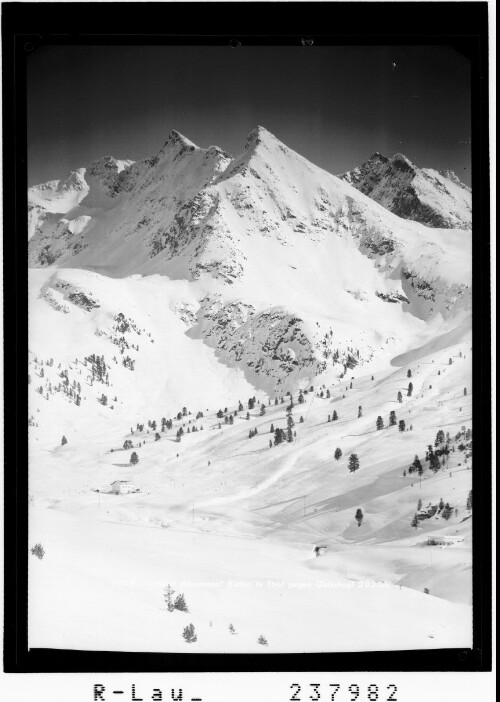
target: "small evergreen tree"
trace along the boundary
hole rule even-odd
[[[175,607],[172,598],[175,593],[175,590],[168,584],[164,589],[164,599],[167,606],[168,611],[170,612],[174,611]]]
[[[261,404],[260,412],[260,416],[261,416],[265,415],[266,411],[266,408],[264,404]]]
[[[190,624],[184,628],[183,632],[183,636],[187,643],[192,643],[197,641],[197,635],[196,635],[194,626],[192,623]]]
[[[420,499],[419,498],[417,506],[417,510],[420,511],[422,508],[422,500]]]
[[[463,393],[465,397],[467,394],[467,388],[464,388]]]
[[[275,425],[271,424],[270,429],[270,433],[274,433],[274,426]]]
[[[396,416],[395,411],[391,411],[390,414],[389,420],[389,424],[390,426],[394,426],[397,424],[397,420]]]
[[[342,455],[342,450],[338,447],[337,447],[334,454],[335,460],[339,461]]]
[[[412,396],[413,388],[413,384],[410,382],[408,386],[407,396]]]
[[[184,596],[181,592],[175,599],[173,604],[174,608],[180,611],[188,613],[189,611]]]
[[[410,378],[412,377],[412,374],[411,369],[408,369],[407,373],[407,377]]]
[[[406,426],[405,425],[405,420],[400,420],[399,423],[399,430],[401,433],[405,431]]]
[[[418,526],[418,516],[415,512],[415,514],[410,525],[416,529]]]
[[[351,454],[349,458],[348,464],[348,468],[350,472],[354,472],[359,469],[360,466],[359,461],[357,454]]]
[[[378,416],[376,422],[376,426],[377,430],[380,430],[384,428],[384,425],[383,420],[381,416]]]
[[[358,508],[355,515],[355,520],[357,521],[358,525],[358,527],[360,527],[364,516],[362,511],[361,508]]]
[[[67,444],[67,440],[65,436],[63,435],[61,442],[61,445],[63,445]]]
[[[435,443],[435,447],[437,447],[441,445],[445,442],[445,435],[443,430],[439,430],[436,435]]]
[[[467,510],[472,510],[472,490],[470,490],[467,498],[466,507]]]
[[[447,502],[444,507],[442,511],[442,515],[441,516],[446,520],[450,520],[448,519],[452,516],[453,510],[448,502]]]
[[[336,410],[333,411],[332,420],[334,421],[338,420],[338,415]]]
[[[229,627],[229,632],[233,635],[237,634],[235,628],[232,623],[230,623],[228,629]]]
[[[135,465],[140,461],[136,452],[133,452],[131,455],[130,459],[130,463],[134,465]]]
[[[397,395],[397,399],[398,403],[402,403],[402,395],[401,391],[398,391]]]
[[[268,642],[266,638],[262,635],[261,634],[258,638],[257,642],[262,645],[268,646]]]
[[[418,472],[420,476],[422,471],[423,473],[423,469],[419,458],[416,454],[414,460],[409,469],[409,472]]]
[[[358,417],[359,419],[362,415],[362,406],[358,406]]]
[[[439,457],[434,453],[433,453],[429,455],[429,466],[431,470],[436,473],[440,469],[441,465],[439,459]]]
[[[31,554],[42,560],[45,554],[45,551],[43,547],[40,543],[36,543],[34,547],[31,548]]]

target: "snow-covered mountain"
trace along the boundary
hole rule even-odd
[[[29,358],[30,544],[42,543],[46,556],[30,555],[30,646],[133,650],[220,652],[262,651],[261,634],[269,639],[268,651],[373,650],[470,646],[471,636],[471,318],[471,232],[465,229],[435,228],[398,216],[350,184],[313,165],[261,127],[251,132],[242,153],[234,158],[217,147],[201,148],[174,131],[155,157],[136,162],[104,158],[60,180],[29,188]],[[163,585],[185,594],[190,614],[166,609]],[[442,426],[449,451],[432,467],[424,458]],[[450,538],[450,549],[431,552],[426,539]],[[129,480],[139,492],[115,494],[109,486]],[[198,643],[187,644],[181,632],[190,621],[196,628]],[[425,468],[417,480],[413,462],[418,453]],[[360,470],[348,469],[351,454],[359,458]],[[287,431],[286,440],[275,443],[276,430]]]
[[[452,170],[438,171],[428,168],[418,168],[405,156],[399,153],[389,158],[375,152],[369,160],[354,169],[339,176],[342,180],[351,184],[361,192],[369,196],[392,212],[400,217],[416,221],[431,227],[446,228],[471,229],[472,224],[472,206],[471,189],[459,179]]]
[[[35,267],[82,268],[115,277],[160,274],[172,280],[186,280],[195,294],[191,306],[192,333],[216,348],[225,362],[238,365],[259,387],[294,386],[303,375],[311,378],[331,365],[343,368],[367,361],[396,329],[418,328],[417,320],[448,319],[467,312],[470,306],[470,231],[431,228],[396,216],[344,181],[316,167],[259,126],[248,136],[243,153],[235,159],[215,146],[201,149],[174,130],[156,156],[136,163],[107,158],[72,173],[67,179],[30,188],[30,264]],[[381,334],[380,319],[388,320],[386,332]]]

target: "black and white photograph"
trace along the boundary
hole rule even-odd
[[[33,42],[26,59],[28,493],[28,648],[101,652],[204,654],[298,654],[424,651],[473,648],[473,519],[481,503],[473,490],[473,470],[491,472],[491,465],[474,462],[473,301],[473,97],[471,57],[452,43],[319,42],[307,36],[294,46],[270,42],[190,43]]]

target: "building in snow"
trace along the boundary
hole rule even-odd
[[[130,493],[139,492],[139,488],[136,487],[131,481],[127,480],[115,480],[111,485],[111,491],[115,494],[126,494]]]
[[[314,551],[316,557],[318,557],[324,554],[326,551],[328,547],[325,545],[317,545],[319,546],[315,546]]]
[[[432,536],[428,537],[427,545],[438,546],[446,546],[462,542],[464,541],[464,537],[458,536],[457,537],[442,535]]]

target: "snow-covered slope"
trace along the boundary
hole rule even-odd
[[[274,447],[271,428],[286,428],[289,396],[258,391],[237,367],[218,361],[217,351],[188,332],[202,323],[191,284],[158,276],[111,279],[90,271],[32,270],[30,309],[30,546],[40,542],[47,553],[41,561],[30,555],[30,646],[167,651],[264,651],[374,650],[469,646],[471,641],[471,513],[466,504],[471,484],[471,445],[464,435],[471,427],[470,318],[446,332],[409,316],[421,331],[384,347],[363,367],[348,368],[348,376],[322,374],[311,386],[302,377],[303,403],[293,391],[294,440]],[[435,474],[424,456],[440,429],[450,434],[451,454]],[[202,304],[209,330],[237,323],[242,310],[213,310]],[[166,584],[185,594],[190,613],[168,612],[162,596]],[[420,499],[425,511],[443,499],[454,511],[448,520],[438,513],[411,526]],[[130,479],[141,492],[124,495],[109,494],[111,482]],[[445,549],[425,545],[430,535],[464,539]],[[192,622],[199,637],[191,646],[182,639],[183,627]],[[417,453],[424,467],[422,481],[408,470]],[[361,468],[354,474],[348,471],[348,455],[357,453]],[[405,432],[389,423],[389,413],[406,422]],[[99,358],[105,374],[99,379],[92,357]],[[358,507],[365,513],[360,527],[353,518]],[[314,558],[314,546],[328,547],[323,556]],[[382,416],[385,428],[376,431],[376,416]],[[172,421],[172,428],[161,429],[162,417]],[[269,640],[266,649],[256,641],[261,634]],[[139,455],[138,464],[130,463],[132,449]],[[252,410],[247,399],[258,398]]]
[[[472,208],[471,189],[461,181],[453,171],[438,171],[427,168],[420,169],[401,153],[389,158],[376,152],[369,160],[356,168],[339,176],[340,178],[402,218],[414,220],[431,227],[470,229],[472,225]]]
[[[466,503],[471,484],[470,397],[470,231],[433,228],[396,216],[349,184],[314,166],[260,127],[249,135],[243,154],[233,158],[216,147],[200,148],[174,131],[156,156],[136,163],[105,158],[58,181],[30,189],[30,254],[29,311],[30,541],[47,549],[43,560],[30,556],[30,646],[134,650],[257,651],[379,650],[471,645],[471,512]],[[441,428],[450,434],[447,461],[434,473],[423,456]],[[447,520],[440,513],[410,526],[420,498],[425,511],[442,497],[454,510]],[[165,609],[162,587],[168,583],[187,597],[190,614]],[[425,547],[426,536],[436,534],[464,538],[446,551]],[[130,479],[140,490],[135,494],[111,495],[110,483]],[[417,453],[425,464],[421,483],[407,471]],[[181,631],[192,620],[198,633],[198,644],[186,644]],[[286,429],[292,416],[290,441],[275,445],[273,429]],[[350,453],[359,455],[360,470],[350,474],[346,462]],[[406,426],[388,425],[391,410]],[[313,556],[314,545],[327,548],[321,559]],[[365,513],[360,527],[353,518],[358,507]],[[260,634],[270,639],[268,649],[256,642]],[[379,414],[385,429],[375,428]]]

